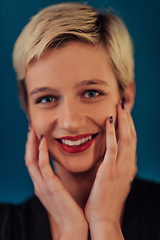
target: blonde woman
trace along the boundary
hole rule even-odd
[[[118,17],[108,13],[101,14],[89,6],[76,3],[67,3],[50,6],[44,9],[34,16],[24,29],[16,41],[13,54],[13,62],[17,77],[20,101],[30,123],[28,136],[26,145],[25,162],[34,185],[35,196],[19,206],[1,204],[1,218],[0,239],[73,240],[85,240],[89,239],[96,240],[105,240],[160,239],[160,233],[160,186],[155,184],[143,181],[135,178],[137,169],[136,164],[136,133],[133,121],[130,113],[133,107],[135,94],[133,49],[130,36],[124,24]],[[49,163],[49,155],[53,161],[54,173]]]

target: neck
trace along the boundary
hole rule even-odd
[[[82,209],[84,210],[85,206],[87,201],[92,187],[96,176],[97,170],[100,164],[100,163],[95,166],[91,169],[85,172],[79,173],[74,173],[67,170],[61,165],[57,162],[54,162],[54,167],[55,173],[61,180],[63,184],[70,194]]]

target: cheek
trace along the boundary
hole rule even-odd
[[[30,117],[32,126],[34,129],[38,138],[40,138],[41,135],[45,135],[46,136],[50,133],[51,129],[52,126],[53,128],[54,121],[51,121],[51,119],[53,120],[50,115],[46,110],[46,112],[42,111],[37,111],[33,110],[35,111],[30,111]]]
[[[107,103],[103,103],[99,104],[94,104],[94,106],[87,109],[86,114],[88,118],[92,119],[96,124],[97,125],[103,127],[101,128],[105,128],[106,123],[106,119],[110,117],[110,116],[114,116],[113,117],[114,124],[116,124],[116,104],[112,103],[108,104],[110,103],[105,104]]]

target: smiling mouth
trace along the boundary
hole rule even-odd
[[[89,148],[91,146],[95,139],[98,134],[98,133],[94,134],[91,134],[79,135],[75,137],[68,137],[56,138],[57,142],[61,148],[65,151],[69,153],[75,153],[82,152]]]
[[[77,140],[73,141],[75,140],[70,140],[65,138],[59,139],[55,139],[58,141],[63,144],[70,146],[74,147],[72,146],[78,146],[82,145],[91,140],[97,136],[97,134],[92,134],[94,135],[90,135],[86,137],[80,138],[82,139]]]

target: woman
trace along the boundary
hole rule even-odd
[[[107,239],[160,239],[160,230],[159,223],[160,209],[159,205],[160,195],[160,185],[144,182],[134,178],[136,174],[136,133],[130,113],[134,103],[135,90],[134,75],[134,63],[131,39],[125,26],[119,18],[110,14],[99,14],[90,6],[74,3],[67,3],[48,7],[41,11],[29,22],[20,35],[15,44],[13,55],[14,66],[17,76],[20,101],[30,122],[25,157],[26,165],[33,182],[36,196],[19,206],[1,205],[3,220],[1,226],[1,233],[2,239],[84,239],[100,240]],[[49,155],[52,159],[54,166],[54,174],[49,163]]]

